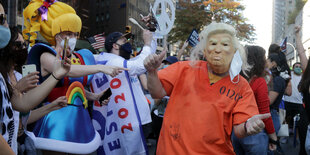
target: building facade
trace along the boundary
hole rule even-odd
[[[141,47],[143,46],[142,31],[139,27],[131,23],[129,20],[130,17],[136,19],[138,22],[140,18],[141,20],[140,14],[145,15],[149,14],[149,6],[154,3],[154,0],[61,0],[69,4],[75,8],[77,12],[77,14],[81,17],[83,24],[82,32],[80,37],[84,39],[100,33],[104,33],[107,35],[112,32],[118,31],[119,32],[125,33],[126,29],[126,25],[131,27],[131,33],[133,34],[132,41],[133,48]]]
[[[309,30],[310,24],[310,2],[308,1],[304,6],[302,10],[299,13],[295,20],[295,24],[301,26],[301,31],[300,33],[303,46],[305,48],[306,52],[306,55],[309,59],[310,53],[310,28]]]
[[[285,37],[287,37],[287,48],[286,55],[288,63],[290,66],[294,63],[298,61],[299,61],[296,50],[296,40],[294,31],[295,25],[296,24],[288,24],[289,15],[294,11],[295,7],[295,0],[273,0],[273,10],[272,31],[272,43],[280,44]]]
[[[124,33],[126,26],[130,26],[133,35],[132,42],[134,48],[143,46],[142,31],[139,27],[131,23],[128,19],[131,17],[135,19],[142,24],[139,19],[141,19],[140,14],[144,15],[148,15],[150,11],[150,4],[153,5],[155,0],[58,0],[68,4],[74,8],[81,19],[83,24],[81,33],[79,38],[82,40],[100,33],[108,34],[112,32],[117,31]],[[10,26],[18,26],[21,30],[23,27],[23,10],[28,4],[31,0],[10,0],[8,1],[3,1],[3,5],[5,10],[8,14],[8,22]],[[39,39],[43,39],[42,37],[38,36]]]

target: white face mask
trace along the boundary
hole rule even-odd
[[[230,67],[229,72],[231,80],[234,83],[238,83],[239,81],[239,76],[237,82],[234,82],[233,79],[240,73],[242,66],[242,59],[238,50],[237,50],[233,57]]]
[[[68,41],[68,45],[70,48],[71,53],[75,48],[77,40],[76,38],[70,38]],[[64,48],[64,40],[62,40],[61,43],[61,47]]]

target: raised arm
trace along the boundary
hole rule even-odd
[[[188,41],[186,40],[183,45],[181,49],[179,50],[177,56],[177,58],[179,61],[184,52],[186,47],[188,46]]]
[[[296,48],[300,58],[301,65],[303,70],[305,70],[307,65],[308,60],[306,56],[306,52],[305,54],[306,51],[303,46],[300,34],[301,27],[299,26],[295,26],[296,43]]]
[[[120,67],[115,66],[97,65],[72,65],[70,70],[67,76],[72,77],[80,77],[88,75],[93,74],[100,72],[102,72],[109,75],[113,77],[117,75],[123,71],[121,70],[127,70],[127,69]],[[42,69],[43,67],[42,74],[43,76],[47,75],[52,72],[54,59],[55,59],[55,56],[50,53],[46,52],[45,52],[41,55],[40,60]]]
[[[139,75],[145,72],[146,71],[144,66],[143,63],[144,59],[149,55],[153,53],[155,53],[157,45],[156,40],[153,39],[153,37],[152,32],[151,32],[147,30],[143,30],[143,34],[144,46],[141,52],[138,56],[134,58],[129,60],[127,64],[128,64],[127,66],[129,70],[129,74],[132,75]]]
[[[147,71],[148,71],[147,78],[147,87],[153,99],[159,99],[167,95],[167,94],[160,81],[158,77],[157,70],[161,64],[162,61],[166,53],[166,51],[164,51],[159,54],[160,55],[155,54],[149,55],[144,61],[144,65]]]
[[[54,59],[54,65],[52,73],[42,84],[35,88],[29,91],[25,94],[20,93],[20,91],[14,88],[13,89],[13,94],[11,99],[12,105],[15,110],[23,112],[27,112],[35,107],[43,101],[46,97],[59,81],[62,78],[69,72],[71,65],[71,61],[67,58],[65,62],[63,64],[59,58],[59,52]]]

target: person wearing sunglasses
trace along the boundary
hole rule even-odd
[[[27,48],[27,44],[24,40],[21,31],[19,31],[17,27],[10,27],[11,37],[9,44],[4,48],[9,52],[10,56],[8,58],[8,63],[12,66],[9,74],[10,84],[22,93],[26,93],[30,90],[38,86],[39,79],[38,72],[31,73],[24,77],[22,77],[21,71],[22,67],[26,62],[28,54]],[[21,113],[21,114],[17,111],[13,110],[15,120],[18,120],[14,126],[18,127],[18,140],[19,146],[24,146],[18,148],[18,154],[24,154],[25,152],[30,153],[36,151],[34,147],[31,147],[33,142],[31,138],[27,136],[24,132],[26,125],[36,121],[45,115],[52,111],[57,110],[63,107],[67,106],[67,101],[65,96],[61,96],[54,100],[51,104],[45,105],[28,113]]]
[[[19,111],[23,112],[27,112],[37,106],[49,93],[52,89],[57,84],[58,80],[52,76],[48,77],[46,81],[39,86],[31,90],[24,94],[14,87],[10,82],[10,78],[9,74],[11,70],[14,66],[8,61],[11,56],[9,50],[8,52],[7,46],[11,38],[11,34],[5,17],[5,13],[1,1],[0,2],[0,17],[1,15],[0,24],[0,33],[1,37],[0,42],[0,86],[1,90],[0,101],[0,122],[2,127],[0,130],[1,135],[0,138],[1,142],[0,147],[1,153],[8,154],[17,154],[17,136],[18,126],[14,125],[19,122],[15,117],[16,113],[13,113],[13,109]],[[71,66],[71,62],[67,59],[65,60],[66,64],[62,63],[59,59],[55,59],[54,63],[53,72],[55,74],[60,78],[64,77],[69,71]],[[58,53],[57,58],[61,57]],[[5,139],[6,143],[3,143]],[[6,147],[9,146],[10,148]]]

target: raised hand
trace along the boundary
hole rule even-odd
[[[71,62],[69,58],[65,58],[63,61],[60,59],[61,51],[57,51],[57,54],[54,61],[54,65],[52,74],[58,79],[61,79],[67,75],[70,70],[71,66]]]
[[[301,27],[299,26],[295,26],[295,34],[299,34],[299,33],[301,29]]]
[[[31,89],[35,88],[36,87],[38,82],[39,82],[39,77],[40,76],[36,75],[40,73],[36,71],[31,73],[19,80],[15,86],[17,90],[19,90],[21,93],[26,92]]]
[[[150,31],[155,32],[156,30],[156,28],[158,24],[155,18],[156,17],[153,17],[151,13],[146,16],[141,15],[141,21],[143,21]]]
[[[162,51],[159,55],[155,54],[152,54],[145,58],[144,62],[144,66],[148,72],[152,72],[157,71],[157,70],[160,66],[166,54],[166,50]]]
[[[272,115],[269,113],[265,114],[259,114],[254,116],[247,120],[247,122],[245,124],[245,130],[247,135],[257,134],[258,133],[262,131],[265,127],[265,125],[263,121],[262,120],[270,117]]]
[[[116,76],[120,73],[122,73],[123,70],[129,70],[126,68],[114,66],[111,66],[101,65],[101,72],[102,72],[111,76],[111,77],[115,77]]]
[[[189,43],[187,40],[186,40],[183,45],[182,47],[183,49],[187,47]]]

